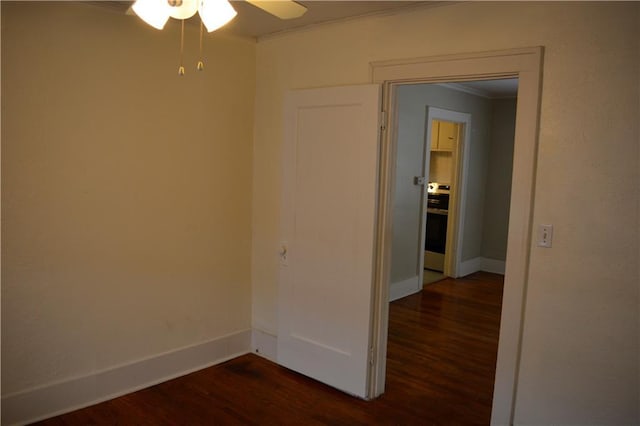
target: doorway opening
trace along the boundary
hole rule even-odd
[[[480,270],[504,275],[505,269],[511,179],[518,78],[451,84],[434,83],[400,84],[391,87],[395,101],[392,105],[391,144],[395,147],[393,210],[393,237],[391,242],[390,301],[418,292],[424,284],[445,277],[461,277]]]
[[[519,81],[513,161],[512,183],[507,240],[508,248],[505,265],[506,270],[503,295],[498,349],[491,416],[491,423],[506,424],[512,423],[519,364],[529,259],[532,239],[531,228],[539,115],[542,61],[543,48],[535,47],[490,52],[372,63],[372,82],[383,84],[383,111],[392,111],[396,100],[393,86],[424,83],[444,83],[515,78]],[[385,386],[387,330],[389,318],[389,280],[391,268],[391,245],[394,215],[392,201],[394,196],[396,148],[389,140],[395,129],[388,125],[383,136],[380,153],[377,235],[375,254],[374,305],[371,340],[373,357],[369,385],[369,398],[383,393]]]
[[[431,105],[439,101],[428,101],[426,112],[424,163],[423,169],[429,183],[426,189],[427,195],[426,211],[422,212],[421,218],[426,219],[423,269],[442,272],[445,277],[460,277],[460,262],[464,231],[464,220],[466,209],[466,189],[468,185],[465,180],[468,173],[470,146],[472,135],[472,113],[436,107]],[[454,103],[448,104],[444,105],[457,108]]]
[[[398,372],[404,371],[431,382],[418,389],[427,396],[419,395],[420,399],[429,399],[431,389],[434,401],[449,395],[448,404],[474,403],[486,422],[490,413],[498,339],[503,279],[505,269],[513,156],[518,78],[452,84],[428,83],[403,84],[391,87],[395,100],[391,114],[391,144],[395,146],[396,155],[393,206],[394,220],[391,259],[390,301],[395,300],[390,308],[388,370],[390,383],[398,382]],[[406,255],[417,261],[420,283],[414,294],[397,297],[393,279],[401,275],[404,263],[394,257]],[[398,322],[401,317],[410,318],[415,334],[409,343],[406,338],[406,326]],[[411,215],[416,217],[414,229],[407,229]],[[418,347],[423,356],[408,356],[414,349]],[[466,377],[467,385],[449,379]],[[472,383],[477,399],[467,394]],[[475,331],[463,339],[465,329]],[[483,92],[471,85],[488,87]],[[402,345],[398,345],[398,332],[402,337]],[[452,386],[460,387],[459,392],[452,392]],[[489,296],[486,300],[480,304],[481,296]],[[480,340],[484,345],[481,349],[476,346]],[[399,358],[403,369],[397,368]],[[492,318],[483,325],[482,319]],[[425,267],[424,281],[421,273]]]
[[[470,95],[437,85],[429,84],[407,84],[393,87],[395,98],[392,114],[396,121],[389,126],[393,129],[392,142],[396,149],[395,175],[393,209],[393,230],[389,300],[393,301],[420,291],[426,280],[433,281],[444,276],[457,277],[461,255],[465,197],[466,155],[468,142],[471,138],[471,114],[453,110],[453,108],[464,109]]]

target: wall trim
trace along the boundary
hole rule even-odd
[[[483,271],[493,273],[504,275],[506,262],[501,260],[492,259],[483,257],[478,257],[461,262],[460,267],[459,276],[462,277],[479,271]]]
[[[460,267],[458,273],[459,277],[463,277],[481,270],[482,259],[481,257],[478,257],[467,260],[460,262]]]
[[[173,379],[217,364],[250,352],[251,343],[251,330],[244,330],[202,343],[197,344],[91,374],[8,395],[2,397],[2,424],[7,425],[31,423],[92,405]]]
[[[389,302],[391,302],[418,292],[422,290],[422,285],[419,281],[419,276],[416,276],[399,282],[391,283],[389,289]]]
[[[255,328],[252,329],[251,344],[251,351],[256,354],[277,364],[277,335],[272,333]]]
[[[481,261],[481,270],[487,272],[503,275],[505,274],[506,266],[506,261],[488,258],[483,257]]]

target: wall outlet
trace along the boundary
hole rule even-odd
[[[553,225],[547,224],[540,224],[538,230],[538,239],[537,244],[539,247],[543,247],[548,248],[552,247]]]

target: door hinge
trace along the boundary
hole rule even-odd
[[[374,348],[372,347],[370,347],[369,354],[369,361],[370,365],[374,365],[375,358],[374,353]]]
[[[387,115],[386,111],[381,111],[380,116],[380,128],[382,131],[386,130],[386,125]]]

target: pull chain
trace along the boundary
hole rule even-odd
[[[203,57],[203,23],[201,20],[200,25],[200,41],[199,39],[200,47],[200,58],[197,64],[197,70],[201,72],[204,68]]]
[[[182,19],[181,25],[181,29],[180,50],[180,64],[179,68],[178,73],[179,76],[183,76],[185,73],[185,69],[183,65],[184,45],[184,19]]]

